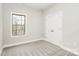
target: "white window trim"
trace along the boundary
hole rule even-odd
[[[10,29],[10,34],[11,32],[10,37],[26,37],[27,35],[27,19],[26,14],[23,13],[11,12],[10,17],[11,21],[10,19],[10,26],[11,24]],[[14,36],[12,34],[12,14],[20,14],[25,15],[25,34],[24,35],[20,35]]]

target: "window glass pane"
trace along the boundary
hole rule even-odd
[[[17,25],[21,25],[21,21],[17,21]]]
[[[17,35],[22,35],[20,30],[18,30],[17,33]]]
[[[21,30],[20,29],[20,25],[17,25],[17,35],[19,35]]]
[[[17,21],[21,21],[21,16],[20,15],[16,15],[17,19]]]
[[[21,16],[17,16],[17,24],[20,25],[21,25]]]
[[[22,25],[24,25],[24,21],[22,21]]]
[[[22,16],[22,21],[24,21],[24,16]]]
[[[24,31],[24,26],[21,26],[21,31]]]
[[[21,26],[19,25],[17,25],[17,30],[20,31],[21,30]]]

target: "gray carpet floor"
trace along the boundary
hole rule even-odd
[[[2,55],[3,56],[76,56],[76,55],[65,50],[55,45],[43,40],[38,41],[24,44],[11,47],[4,48]]]

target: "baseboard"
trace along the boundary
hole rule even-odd
[[[24,44],[36,41],[40,40],[44,40],[41,38],[39,39],[32,40],[21,42],[12,44],[6,45],[3,46],[3,48],[11,47],[14,46]]]
[[[0,56],[1,56],[3,49],[2,47],[0,50]]]
[[[73,51],[70,49],[62,45],[54,43],[54,42],[44,39],[45,40],[49,42],[58,46],[65,50],[66,50],[74,54],[79,56],[79,53],[75,51]]]

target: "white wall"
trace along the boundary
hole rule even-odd
[[[0,2],[0,53],[1,55],[2,47],[2,4]]]
[[[56,3],[55,5],[51,7],[44,12],[45,16],[46,23],[44,24],[46,24],[45,28],[46,28],[45,32],[46,30],[46,35],[44,36],[46,36],[48,41],[58,44],[61,44],[62,42],[62,15],[63,13],[60,6],[56,6]],[[51,32],[52,29],[54,32]]]
[[[79,54],[79,4],[75,3],[77,4],[74,3],[72,4],[65,4],[63,8],[64,12],[63,23],[63,45],[67,47],[73,51],[74,53],[74,51]]]
[[[44,21],[42,17],[42,12],[40,11],[38,11],[34,9],[29,8],[23,4],[4,4],[3,7],[4,11],[3,15],[4,13],[4,22],[3,20],[4,24],[3,22],[4,26],[4,31],[3,35],[4,39],[4,45],[12,44],[22,42],[33,40],[38,39],[42,37],[43,37],[44,32],[43,28],[45,27],[43,25],[45,24],[43,23]],[[18,37],[11,37],[11,12],[14,12],[26,15],[26,19],[27,17],[26,22],[27,22],[26,25],[26,32],[27,30],[26,36]]]
[[[62,46],[62,47],[67,49],[71,51],[72,52],[77,53],[75,54],[79,54],[79,4],[73,4],[75,3],[71,4],[56,4],[47,10],[45,11],[46,15],[45,17],[46,19],[46,35],[48,39],[47,40],[58,45]],[[57,24],[57,21],[59,20],[62,21],[58,23],[57,25],[56,23],[55,25],[55,19]],[[56,29],[54,26],[58,27],[56,28],[58,29],[56,30],[61,32],[56,32],[55,33]],[[50,32],[53,27],[54,31],[55,32]],[[60,25],[63,26],[61,29]],[[62,36],[62,32],[63,30],[63,34]]]

